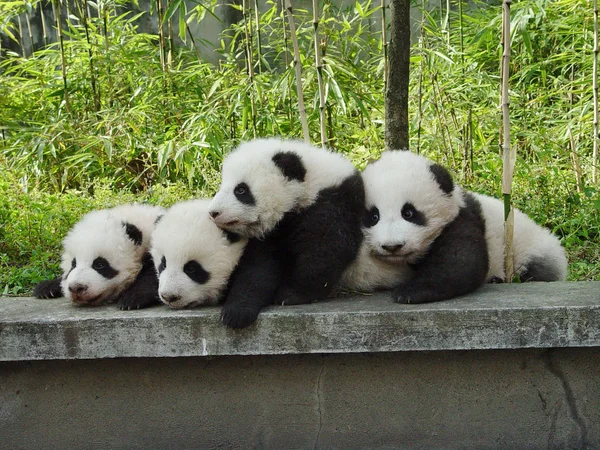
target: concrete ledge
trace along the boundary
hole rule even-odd
[[[127,357],[174,357],[189,356],[377,352],[439,350],[544,348],[555,347],[585,347],[600,346],[600,282],[533,283],[509,285],[487,285],[476,293],[450,301],[424,305],[400,305],[392,303],[387,293],[340,299],[293,307],[272,307],[265,310],[254,325],[244,330],[229,330],[220,323],[219,309],[215,307],[177,311],[162,306],[138,311],[120,311],[116,307],[86,308],[73,307],[65,299],[41,300],[30,298],[0,298],[0,360],[92,359]]]

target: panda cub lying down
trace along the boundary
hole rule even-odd
[[[393,299],[400,303],[418,303],[440,301],[471,292],[486,282],[504,281],[504,247],[503,204],[500,200],[466,191],[455,185],[447,170],[423,157],[407,151],[386,151],[379,160],[368,165],[362,174],[365,187],[366,213],[363,224],[365,239],[359,256],[345,273],[341,282],[344,288],[369,291],[391,287]],[[514,245],[514,268],[521,281],[556,281],[566,279],[567,259],[558,239],[547,230],[538,225],[520,211],[515,210]]]
[[[52,280],[43,281],[34,288],[34,296],[40,298],[52,298],[64,296],[77,305],[97,306],[118,301],[121,309],[131,309],[143,307],[158,302],[153,262],[149,253],[150,237],[158,217],[165,212],[161,207],[137,204],[126,204],[110,209],[89,212],[70,230],[63,242],[63,250],[61,262],[62,276]]]
[[[162,302],[175,309],[205,305],[215,305],[221,300],[236,266],[241,257],[248,240],[234,233],[220,230],[209,218],[209,199],[197,199],[175,204],[160,218],[152,235],[151,253],[156,266],[159,281],[158,290],[159,297]]]

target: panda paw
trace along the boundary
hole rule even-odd
[[[277,291],[275,297],[275,304],[286,305],[295,305],[306,304],[311,303],[312,299],[294,289],[290,287],[281,286]]]
[[[426,292],[415,292],[408,289],[404,286],[400,286],[392,291],[392,298],[394,302],[401,304],[417,304],[426,302],[428,297]]]
[[[224,305],[221,312],[221,319],[224,325],[230,328],[238,329],[247,327],[248,326],[255,322],[261,309],[246,306],[234,305]]]
[[[50,280],[45,280],[38,283],[34,288],[33,293],[34,297],[42,299],[49,299],[61,297],[63,296],[62,288],[61,285],[62,277],[60,277]]]
[[[126,291],[121,296],[118,301],[118,306],[120,310],[132,310],[149,307],[160,303],[159,299],[153,294],[143,295],[143,293]]]

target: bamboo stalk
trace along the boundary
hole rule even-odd
[[[30,42],[30,55],[32,55],[34,51],[34,44],[30,18],[30,13],[27,11],[25,14],[27,28],[29,40]]]
[[[445,29],[447,34],[446,36],[448,45],[449,43],[450,45],[450,13],[451,5],[450,0],[446,0],[445,24],[444,30]]]
[[[64,49],[64,37],[62,25],[61,0],[52,0],[52,3],[54,15],[57,26],[59,38],[59,43],[61,58],[61,65],[63,81],[64,95],[65,107],[67,112],[70,113],[71,112],[68,92],[67,71],[65,54]]]
[[[422,0],[421,7],[421,16],[419,34],[419,48],[421,55],[421,59],[419,65],[418,94],[417,93],[418,108],[417,131],[417,144],[416,153],[420,155],[420,147],[422,124],[423,111],[422,104],[422,88],[423,84],[424,62],[426,54],[424,50],[426,41],[424,36],[425,30],[424,21],[425,23],[425,0]]]
[[[384,87],[384,96],[387,89],[388,77],[388,48],[387,31],[386,8],[386,0],[381,0],[382,20],[381,28],[382,36],[383,58],[384,56],[383,65]]]
[[[505,217],[504,228],[505,278],[507,282],[511,283],[514,273],[514,253],[513,244],[514,222],[514,211],[511,204],[512,186],[512,182],[516,157],[516,148],[510,146],[509,87],[509,67],[511,42],[510,31],[510,8],[511,0],[503,0],[502,11],[502,46],[503,50],[502,57],[501,102],[503,124],[502,129],[503,169],[502,190],[504,202],[504,217]]]
[[[158,21],[159,42],[160,50],[160,58],[161,66],[163,73],[167,73],[167,58],[166,41],[163,22],[164,14],[162,0],[156,0]]]
[[[285,20],[284,16],[285,6],[284,4],[285,0],[281,0],[281,15],[283,28],[284,44],[285,65],[286,71],[289,67],[289,60],[288,56],[289,52],[288,38],[287,29],[285,25]],[[289,95],[287,96],[288,104],[288,118],[290,126],[290,129],[292,129],[294,116],[291,112],[292,108],[291,96]],[[288,89],[288,92],[291,92],[291,87],[289,81],[289,77],[286,77],[286,81]]]
[[[319,44],[318,28],[319,26],[319,17],[318,2],[317,0],[313,0],[313,16],[314,36],[315,60],[315,64],[317,72],[317,76],[319,93],[320,126],[321,142],[322,147],[327,147],[327,133],[325,119],[325,97],[323,81],[323,66],[321,56],[321,52]]]
[[[174,42],[173,27],[173,16],[167,20],[167,26],[168,40],[169,46],[167,56],[167,65],[169,69],[173,69],[173,60],[174,56],[173,54],[175,46]],[[166,0],[167,8],[168,10],[170,0]]]
[[[300,54],[297,38],[291,0],[285,0],[285,4],[290,30],[290,37],[292,41],[294,52],[294,61],[295,69],[299,111],[301,120],[304,140],[306,142],[310,142],[308,123],[305,105],[304,106],[303,93]]]
[[[253,133],[255,138],[257,134],[256,125],[256,108],[254,90],[255,86],[254,73],[253,50],[252,41],[252,33],[249,0],[243,0],[244,32],[245,30],[245,46],[247,73],[249,78],[251,91],[250,92],[251,114]]]
[[[26,55],[27,57],[26,52],[25,43],[22,24],[21,14],[18,14],[17,18],[19,34],[19,42],[21,49],[22,55],[25,59]]]
[[[583,190],[581,169],[577,153],[577,145],[576,140],[573,134],[571,125],[573,120],[573,111],[575,100],[574,89],[575,69],[575,65],[572,63],[570,73],[570,78],[569,100],[570,106],[568,130],[569,136],[570,158],[572,162],[576,181],[577,192],[581,193]],[[575,37],[573,37],[572,51],[575,53]]]
[[[105,50],[107,62],[107,76],[108,92],[107,96],[108,102],[108,106],[111,108],[112,104],[113,86],[111,72],[111,60],[109,39],[108,20],[108,16],[109,14],[106,2],[102,2],[102,11],[99,10],[97,14],[102,15]]]
[[[593,67],[593,93],[594,113],[593,126],[594,130],[593,145],[593,155],[592,178],[594,183],[598,183],[598,149],[599,129],[599,119],[598,96],[598,61],[599,47],[598,43],[599,39],[598,24],[598,0],[594,0],[594,47],[593,54],[594,52]]]
[[[257,39],[257,54],[258,72],[261,73],[262,71],[262,42],[260,28],[259,13],[258,0],[254,0],[254,16],[255,24]]]
[[[86,0],[80,0],[76,5],[79,11],[80,16],[83,23],[85,32],[86,40],[88,47],[88,57],[90,69],[90,79],[95,110],[97,113],[100,109],[100,96],[97,88],[93,54],[93,49],[91,40],[89,32],[88,17],[88,10],[83,2]]]
[[[40,1],[38,4],[39,4],[40,10],[40,15],[42,26],[43,34],[44,46],[46,47],[48,44],[48,35],[43,6],[43,2]]]

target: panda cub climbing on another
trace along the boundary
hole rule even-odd
[[[350,161],[341,155],[302,142],[276,139],[258,139],[241,145],[224,159],[222,171],[222,185],[210,205],[210,216],[216,225],[222,229],[237,233],[250,239],[234,277],[222,311],[223,323],[234,328],[246,327],[254,322],[261,308],[272,303],[291,305],[315,301],[328,295],[338,282],[343,272],[357,255],[362,240],[361,214],[364,209],[364,190],[361,177]]]
[[[54,298],[64,296],[77,305],[97,306],[118,301],[121,309],[135,309],[158,303],[156,288],[153,262],[149,252],[151,234],[156,220],[164,211],[161,207],[137,204],[127,204],[108,209],[89,212],[71,229],[63,241],[63,251],[61,260],[62,276],[52,280],[43,281],[34,288],[34,296],[40,298]]]
[[[229,280],[246,246],[247,239],[233,233],[221,230],[211,221],[208,213],[210,200],[206,199],[197,199],[178,203],[169,208],[158,222],[152,236],[151,253],[155,263],[159,281],[158,292],[162,302],[176,309],[204,305],[215,305],[220,301],[228,285]]]
[[[363,173],[367,212],[364,219],[365,249],[343,280],[351,286],[363,283],[362,288],[393,287],[392,297],[398,303],[420,303],[444,300],[474,291],[485,282],[504,281],[504,248],[503,205],[501,201],[484,195],[471,193],[456,186],[446,169],[423,157],[407,151],[386,151],[379,160],[368,165]],[[515,210],[514,245],[514,268],[522,281],[556,281],[566,279],[567,263],[565,252],[558,239],[547,230],[536,224],[524,214]],[[387,266],[387,276],[365,283],[365,277],[378,265]],[[391,287],[394,267],[397,271],[397,283]]]

